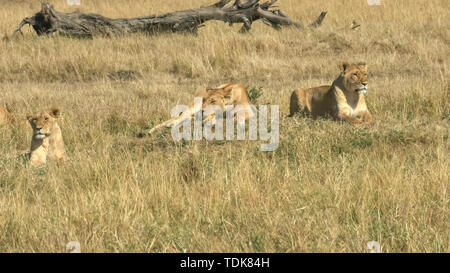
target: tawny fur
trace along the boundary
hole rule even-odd
[[[363,64],[349,64],[347,61],[340,64],[341,73],[331,86],[323,86],[307,89],[298,89],[292,93],[290,103],[290,116],[301,113],[310,115],[315,118],[320,117],[331,117],[335,119],[348,121],[353,124],[360,124],[364,122],[371,123],[372,117],[366,106],[365,99],[365,94],[367,90],[367,65]]]
[[[12,123],[13,121],[13,119],[11,115],[5,108],[0,105],[0,126],[6,125]]]
[[[59,107],[52,107],[50,110],[44,111],[36,115],[27,115],[27,118],[33,130],[33,134],[32,139],[29,157],[30,157],[30,164],[34,166],[38,166],[46,164],[49,160],[63,163],[66,157],[65,152],[65,148],[62,136],[61,130],[58,124],[58,120],[60,116],[61,111]]]
[[[254,114],[250,107],[250,103],[247,90],[243,84],[237,83],[227,83],[216,88],[212,88],[201,91],[196,94],[195,97],[202,97],[202,109],[198,109],[197,111],[204,110],[209,105],[216,105],[220,107],[225,114],[226,105],[242,106],[242,115],[244,115],[246,120],[254,115]],[[147,132],[148,135],[153,133],[156,130],[162,127],[170,127],[184,119],[181,114],[179,117],[176,117],[157,125]],[[194,108],[193,101],[190,104],[190,118],[194,117],[196,111]],[[213,114],[204,119],[203,122],[214,121],[215,117],[213,112]],[[237,112],[234,118],[236,120],[241,114]]]

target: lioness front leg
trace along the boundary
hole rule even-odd
[[[362,120],[354,116],[344,113],[342,113],[339,117],[343,120],[347,121],[355,125],[362,124]]]
[[[212,114],[204,119],[202,120],[204,121],[202,121],[204,125],[205,123],[212,120],[212,124],[215,125],[216,118],[215,117],[215,113],[212,113]]]
[[[188,116],[181,114],[180,116],[173,118],[155,126],[151,129],[146,131],[145,133],[146,135],[150,135],[158,129],[163,127],[167,127],[169,128],[173,126],[175,124],[184,120],[192,118],[194,114],[192,114],[188,115]],[[192,109],[191,112],[192,113]]]
[[[364,122],[369,123],[373,122],[372,121],[372,115],[369,113],[371,112],[365,111],[361,113],[361,117],[363,121],[364,119]]]

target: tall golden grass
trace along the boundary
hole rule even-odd
[[[31,132],[20,126],[0,128],[0,252],[64,252],[67,241],[79,241],[84,252],[364,252],[368,241],[379,241],[383,252],[449,252],[449,157],[450,87],[449,82],[450,24],[447,0],[384,0],[382,6],[368,6],[365,0],[280,0],[279,6],[293,18],[306,24],[313,21],[323,9],[329,12],[321,29],[299,31],[287,28],[277,32],[258,22],[248,35],[238,34],[239,25],[231,27],[221,22],[208,22],[197,36],[171,34],[154,36],[136,35],[88,40],[37,37],[30,28],[24,28],[24,37],[10,37],[11,31],[24,18],[40,10],[39,1],[1,1],[0,32],[4,38],[0,43],[0,105],[7,105],[16,119],[56,104],[63,108],[62,130],[70,160],[64,165],[49,164],[42,168],[33,168],[15,155],[30,148]],[[168,129],[148,138],[137,138],[138,133],[169,117],[171,108],[177,104],[189,102],[196,91],[229,81],[243,82],[250,87],[264,87],[258,104],[281,105],[280,147],[274,152],[262,153],[259,141],[173,142]],[[374,125],[357,127],[335,121],[287,118],[290,93],[296,88],[330,84],[338,74],[338,63],[343,60],[367,62],[369,66],[369,89],[367,100],[375,121]],[[184,0],[83,1],[80,7],[69,7],[64,0],[54,0],[56,10],[99,13],[111,17],[133,17],[198,7],[215,0]],[[348,27],[354,19],[362,25],[356,31]]]

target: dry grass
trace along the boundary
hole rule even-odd
[[[239,27],[210,22],[202,29],[197,37],[174,34],[149,37],[139,35],[88,40],[60,38],[38,38],[27,27],[23,38],[0,41],[0,59],[1,105],[8,104],[15,116],[20,117],[55,104],[63,108],[62,129],[70,161],[62,166],[50,165],[36,170],[14,155],[28,148],[32,132],[19,127],[0,129],[0,252],[63,252],[67,241],[78,240],[86,252],[364,252],[367,241],[378,240],[386,252],[449,252],[449,133],[450,111],[449,57],[450,29],[448,0],[384,1],[382,7],[369,7],[364,0],[328,1],[280,0],[279,6],[293,17],[305,23],[313,21],[322,9],[330,12],[319,30],[301,32],[288,28],[278,33],[257,22],[249,35],[237,34]],[[259,142],[173,142],[167,130],[144,140],[135,137],[141,130],[169,117],[169,110],[178,103],[186,103],[197,90],[229,81],[238,81],[254,87],[264,87],[259,103],[281,105],[280,147],[273,153],[261,153]],[[292,89],[330,83],[338,74],[338,63],[343,60],[368,62],[370,71],[368,103],[376,124],[359,128],[331,121],[287,118],[289,97]],[[201,6],[214,0],[189,1],[173,0],[164,2],[152,0],[112,1],[85,1],[79,10],[98,13],[113,17],[131,17]],[[1,1],[0,33],[9,33],[23,18],[39,11],[39,1]],[[342,29],[355,19],[363,25],[356,31]],[[75,10],[60,0],[54,2],[57,10],[70,11]]]

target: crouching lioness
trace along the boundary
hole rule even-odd
[[[307,89],[299,89],[293,92],[291,96],[290,107],[290,117],[297,113],[305,113],[311,115],[315,118],[321,116],[323,117],[330,116],[336,119],[344,120],[354,124],[360,124],[364,122],[371,123],[372,117],[367,108],[364,95],[366,94],[368,81],[367,74],[367,64],[350,64],[347,62],[341,62],[340,67],[341,73],[331,86],[323,86]]]
[[[255,114],[250,106],[250,102],[246,88],[243,84],[235,83],[227,83],[215,88],[209,88],[196,94],[195,97],[198,97],[202,98],[202,102],[201,109],[195,109],[194,105],[191,102],[189,109],[190,118],[194,117],[197,112],[205,110],[206,107],[210,105],[218,105],[225,114],[227,105],[240,106],[239,110],[234,113],[234,120],[238,120],[239,117],[243,116],[246,120],[255,115]],[[146,134],[150,135],[156,130],[162,127],[170,127],[186,118],[182,114],[180,116],[173,118],[153,127],[152,129],[146,132]],[[215,122],[215,113],[212,114],[203,119],[203,123],[210,121]]]
[[[39,114],[35,115],[27,114],[27,118],[33,130],[33,133],[30,152],[29,156],[31,165],[36,166],[43,165],[49,160],[53,160],[59,162],[64,162],[65,158],[65,148],[60,127],[59,128],[58,122],[61,112],[60,107],[53,106],[50,110],[43,111]]]

